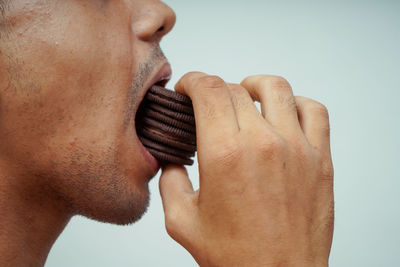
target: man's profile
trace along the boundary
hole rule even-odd
[[[148,183],[161,167],[139,140],[135,122],[137,111],[147,91],[153,84],[170,80],[171,68],[159,46],[161,40],[174,27],[175,13],[159,0],[45,0],[0,0],[0,266],[43,266],[52,245],[72,217],[79,214],[100,221],[123,225],[138,221],[146,210],[149,200]],[[196,121],[197,145],[199,166],[200,190],[193,190],[184,168],[172,165],[163,166],[160,187],[168,233],[191,253],[200,266],[327,266],[333,233],[333,171],[330,152],[328,112],[324,106],[308,98],[294,96],[290,85],[284,78],[266,75],[246,77],[241,84],[233,84],[218,77],[197,72],[185,74],[175,86],[175,90],[192,98]],[[262,109],[260,114],[253,102],[259,100]]]

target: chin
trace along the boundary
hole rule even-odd
[[[63,201],[66,206],[66,212],[72,215],[81,215],[98,221],[122,225],[130,224],[140,219],[145,213],[149,205],[150,194],[148,183],[149,181],[147,173],[140,163],[140,157],[135,154],[131,155],[130,166],[121,163],[121,159],[118,154],[114,149],[106,149],[100,152],[85,148],[73,151],[70,150],[66,157],[64,153],[62,158],[53,159],[52,165],[52,170],[46,169],[46,172],[36,173],[41,178],[40,181],[55,193],[57,198]]]
[[[126,225],[131,224],[139,220],[146,212],[149,206],[150,194],[148,188],[139,190],[135,189],[128,190],[130,189],[125,188],[122,193],[121,190],[116,190],[117,194],[118,195],[106,193],[101,196],[99,196],[95,199],[80,200],[75,207],[76,214],[81,215],[100,222],[109,223],[120,225]],[[114,192],[115,188],[113,188]]]
[[[79,214],[86,217],[100,222],[113,224],[120,225],[129,225],[134,223],[141,219],[143,215],[147,212],[147,209],[149,204],[149,200],[145,200],[147,201],[139,206],[136,202],[135,205],[129,208],[120,209],[106,210],[98,210],[97,212],[85,214]]]

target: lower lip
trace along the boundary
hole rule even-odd
[[[140,146],[140,150],[141,150],[152,171],[152,174],[155,175],[158,171],[160,167],[159,163],[158,162],[144,146],[140,141],[139,139],[138,141]]]

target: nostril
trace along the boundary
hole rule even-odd
[[[160,1],[159,2],[160,4],[155,6],[149,10],[150,9],[143,9],[142,13],[136,15],[131,27],[132,27],[132,31],[136,36],[138,38],[145,41],[161,40],[163,36],[167,34],[171,30],[174,25],[175,21],[175,13],[167,6]]]
[[[157,32],[163,32],[165,28],[164,26],[160,26],[162,27],[158,28]]]

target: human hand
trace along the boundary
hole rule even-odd
[[[200,189],[194,192],[184,167],[168,166],[164,168],[160,181],[160,190],[163,202],[167,230],[170,236],[187,249],[201,266],[327,266],[332,241],[333,227],[333,171],[330,149],[328,112],[325,107],[317,102],[303,97],[294,97],[290,85],[285,79],[275,76],[260,75],[247,78],[240,85],[227,83],[220,78],[200,73],[188,73],[175,86],[176,91],[186,94],[192,99],[196,120]],[[260,101],[262,113],[258,111],[252,100]]]

